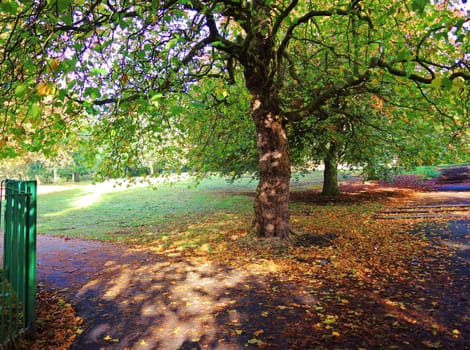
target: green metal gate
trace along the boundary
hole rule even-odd
[[[35,329],[36,273],[36,200],[37,186],[36,181],[5,180],[1,182],[0,191],[0,211],[4,217],[3,264],[1,277],[0,314],[1,327],[0,332],[0,344],[6,345],[10,342],[14,342],[20,334],[33,334]],[[2,199],[4,204],[2,213]]]

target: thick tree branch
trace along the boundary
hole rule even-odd
[[[367,72],[359,77],[349,79],[343,83],[327,88],[316,89],[314,92],[315,97],[305,106],[296,111],[293,111],[285,113],[286,117],[289,121],[294,121],[302,119],[303,116],[317,113],[328,100],[342,96],[347,96],[357,94],[361,92],[356,89],[369,80],[370,72]]]
[[[386,69],[389,73],[396,76],[405,77],[416,82],[427,84],[432,84],[433,80],[436,78],[434,73],[430,68],[425,67],[428,72],[430,72],[430,77],[426,77],[418,75],[414,73],[408,73],[407,71],[396,68],[391,64],[386,62],[381,59],[376,57],[376,58],[371,59],[370,66],[372,68],[376,68],[378,67]],[[461,71],[459,72],[454,72],[447,77],[451,80],[453,80],[459,77],[465,80],[470,81],[470,74]]]

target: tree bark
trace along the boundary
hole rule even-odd
[[[282,75],[277,53],[275,49],[275,38],[272,34],[271,12],[272,8],[264,2],[253,1],[253,13],[258,14],[252,18],[252,27],[255,31],[246,36],[251,40],[246,47],[247,51],[240,57],[240,61],[244,68],[245,83],[252,96],[252,115],[257,134],[257,145],[259,157],[259,180],[254,205],[254,229],[259,237],[274,237],[283,240],[289,238],[290,230],[289,191],[291,172],[288,142],[284,118],[281,115],[279,92],[280,80]]]
[[[339,195],[338,176],[337,172],[338,166],[338,145],[335,141],[329,143],[324,161],[325,170],[324,171],[324,178],[322,192],[323,195]]]
[[[272,96],[264,96],[254,95],[252,102],[252,111],[257,133],[257,144],[259,155],[259,183],[257,189],[254,206],[255,217],[254,222],[254,228],[258,236],[265,237],[275,237],[283,240],[289,238],[290,228],[289,197],[289,191],[291,172],[288,143],[285,126],[281,117],[277,112],[279,110],[276,102],[272,103]]]

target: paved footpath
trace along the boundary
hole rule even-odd
[[[66,289],[66,294],[70,296],[78,312],[85,320],[85,330],[70,349],[82,350],[115,349],[177,349],[184,345],[200,339],[203,335],[216,341],[218,336],[210,330],[217,330],[217,309],[226,309],[230,304],[229,288],[253,279],[244,272],[222,268],[203,261],[197,262],[187,260],[177,252],[171,257],[148,251],[129,248],[125,246],[109,243],[49,237],[41,235],[38,239],[38,282],[57,289]],[[241,344],[226,344],[220,349],[241,349]]]
[[[259,330],[260,324],[270,323],[263,316],[260,308],[268,299],[273,305],[310,304],[314,302],[310,294],[288,289],[289,285],[285,283],[267,286],[266,278],[255,271],[239,270],[209,262],[203,257],[186,257],[180,252],[161,254],[143,249],[138,249],[115,244],[38,235],[37,263],[38,283],[42,283],[44,287],[62,290],[76,307],[77,313],[85,319],[84,331],[72,345],[71,350],[133,349],[137,350],[158,349],[201,349],[200,343],[208,344],[208,348],[222,350],[257,349],[256,345],[247,345],[252,333]],[[272,322],[266,332],[279,349],[287,348],[286,340],[281,337],[285,328],[282,322]],[[283,318],[299,323],[306,315],[293,309],[279,311]],[[228,337],[224,326],[235,321],[246,331],[236,337]],[[271,294],[272,287],[279,291],[275,295]]]
[[[414,198],[404,205],[397,208],[389,208],[377,213],[375,217],[382,220],[418,220],[427,219],[425,223],[420,223],[419,230],[436,239],[437,243],[446,245],[455,250],[456,257],[470,264],[470,186],[466,185],[446,185],[435,191],[417,193]]]
[[[431,192],[425,192],[418,194],[416,201],[422,205],[427,206],[432,214],[431,219],[423,228],[426,233],[438,239],[438,243],[444,244],[455,250],[455,258],[462,260],[466,263],[470,264],[470,186],[466,185],[465,189],[462,191],[462,184],[457,187],[452,187],[452,191],[448,189]],[[444,208],[440,212],[438,208]],[[467,269],[467,273],[470,274],[470,270]]]

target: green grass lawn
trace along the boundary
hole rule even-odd
[[[427,179],[438,177],[440,174],[439,170],[434,166],[419,166],[407,172],[407,174],[419,176],[424,178]]]
[[[172,183],[160,183],[154,188],[142,185],[129,187],[112,185],[112,183],[43,186],[39,188],[38,203],[38,233],[83,238],[141,243],[152,242],[156,240],[179,246],[199,247],[209,243],[214,243],[227,237],[227,232],[249,232],[253,211],[253,196],[258,181],[246,176],[231,183],[221,177],[212,177],[200,181],[197,186],[194,180],[184,180]],[[323,173],[319,170],[302,176],[294,176],[292,180],[292,190],[312,189],[321,187]]]
[[[253,211],[253,196],[249,195],[256,191],[257,180],[247,177],[231,182],[219,177],[210,177],[197,183],[193,180],[184,180],[172,183],[160,183],[155,188],[143,185],[127,187],[109,183],[89,184],[70,184],[39,187],[38,204],[38,233],[105,240],[144,241],[165,237],[172,234],[190,231],[201,235],[222,225],[235,226],[248,229]],[[293,187],[300,189],[306,187],[318,187],[322,178],[322,171],[293,178]]]
[[[203,221],[209,216],[219,215],[232,216],[246,216],[252,209],[252,198],[243,193],[255,191],[256,182],[245,179],[241,179],[231,184],[220,178],[204,179],[196,188],[194,181],[187,180],[171,184],[163,183],[154,188],[147,186],[128,187],[124,186],[114,186],[108,183],[75,185],[54,186],[54,191],[38,195],[38,232],[56,235],[64,235],[72,237],[119,240],[120,239],[128,240],[130,234],[141,239],[150,238],[155,235],[165,235],[176,229],[186,229],[190,225]]]

